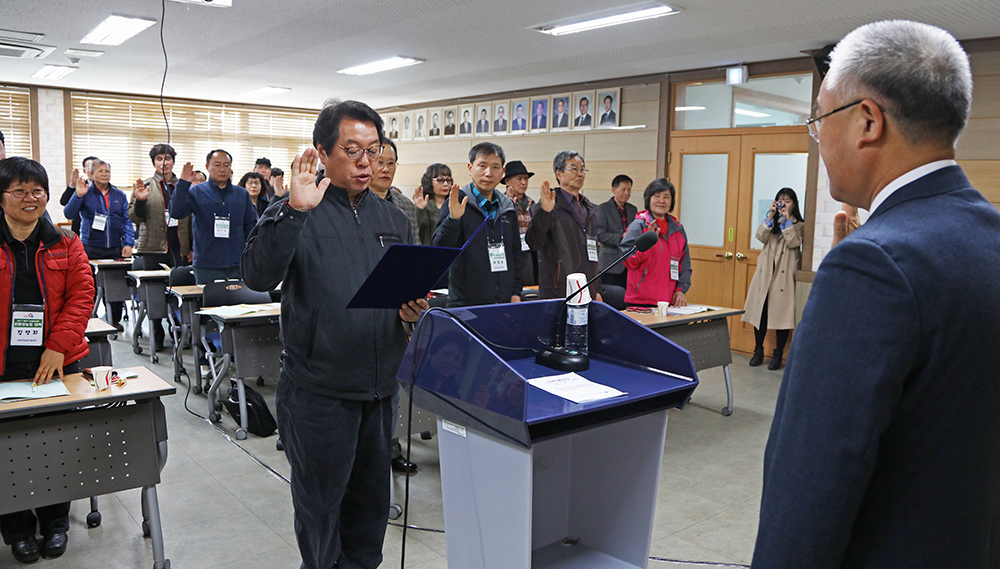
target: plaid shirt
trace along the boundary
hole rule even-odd
[[[499,200],[495,192],[494,193],[491,200],[488,200],[483,196],[475,185],[470,183],[471,193],[480,208],[489,219],[494,220],[499,216]]]
[[[515,197],[509,190],[506,195],[511,198],[514,203],[518,218],[520,234],[525,234],[530,223],[531,219],[531,207],[535,202],[527,194],[523,194],[520,198]]]

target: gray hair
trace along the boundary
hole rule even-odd
[[[830,55],[830,69],[825,79],[825,87],[844,104],[853,99],[871,95],[894,121],[901,135],[910,143],[943,142],[953,146],[968,120],[972,98],[972,77],[968,56],[953,36],[943,29],[914,21],[895,20],[876,22],[857,28],[840,41]]]
[[[579,152],[571,150],[565,150],[556,155],[553,161],[553,168],[554,172],[560,172],[565,170],[566,162],[574,157],[578,157],[583,160],[582,156]]]
[[[98,158],[94,158],[91,162],[88,170],[91,174],[95,172],[96,168],[102,165],[107,165],[110,169],[110,164]]]

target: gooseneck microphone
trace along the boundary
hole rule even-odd
[[[557,314],[553,341],[551,345],[538,351],[534,362],[544,366],[561,371],[584,371],[589,369],[589,356],[579,352],[569,351],[564,348],[566,319],[566,306],[569,300],[588,287],[609,270],[637,251],[643,252],[653,247],[658,239],[658,234],[653,231],[647,231],[639,236],[632,247],[611,264],[579,288],[567,296],[559,306]]]

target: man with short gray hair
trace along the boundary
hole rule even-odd
[[[860,27],[842,40],[832,52],[830,70],[819,91],[814,115],[807,123],[829,173],[831,195],[846,204],[835,220],[835,245],[819,267],[787,364],[764,458],[764,480],[758,533],[752,568],[759,569],[889,568],[918,567],[981,569],[1000,567],[1000,348],[1000,214],[969,182],[955,160],[955,143],[969,116],[973,88],[968,58],[951,34],[926,24],[887,20]],[[872,212],[865,225],[857,225],[857,207]]]

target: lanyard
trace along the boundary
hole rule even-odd
[[[3,248],[11,273],[11,306],[15,305],[14,296],[16,287],[15,283],[17,267],[14,263],[9,247],[5,246]],[[45,265],[43,262],[38,269],[38,278],[42,288],[43,306],[46,304],[47,294],[44,270],[45,272]],[[40,243],[38,252],[35,253],[37,258],[38,253],[44,251],[44,244]],[[35,262],[34,258],[31,262]]]

